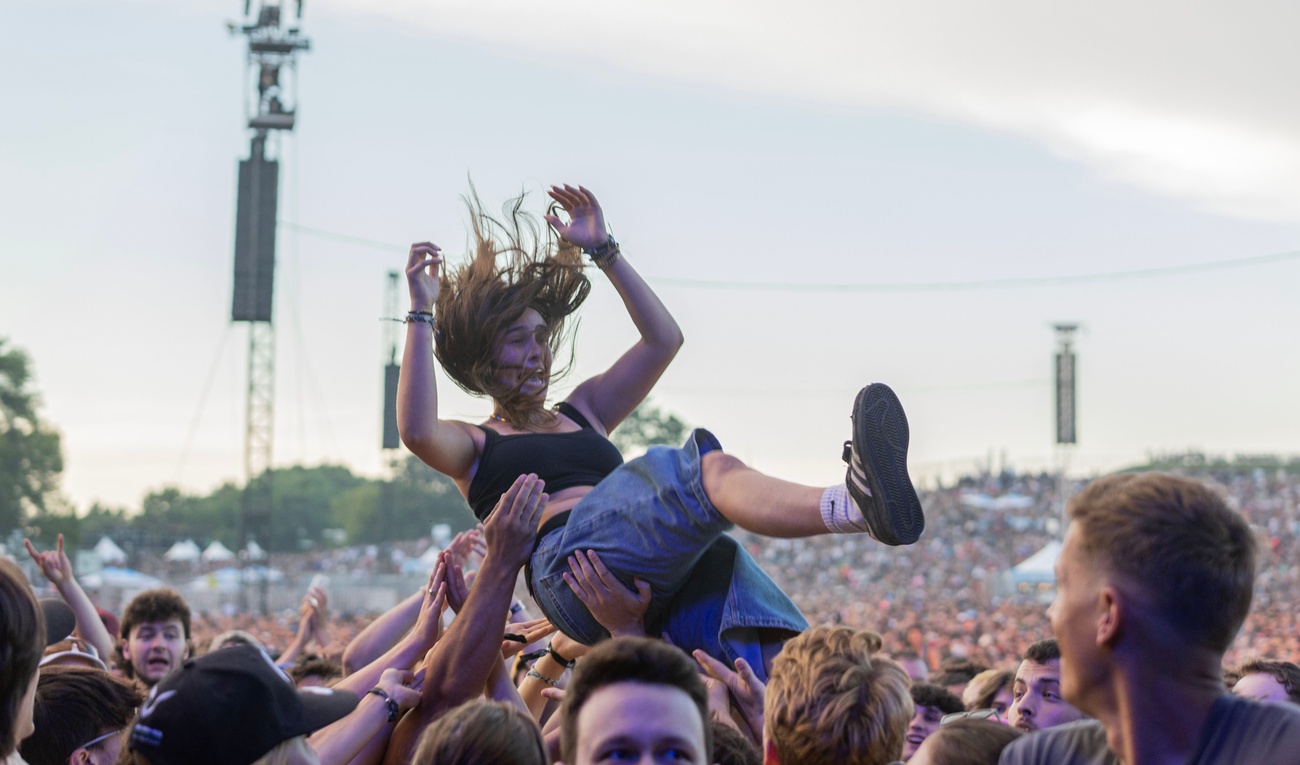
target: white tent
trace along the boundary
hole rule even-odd
[[[235,558],[235,554],[218,540],[213,540],[201,554],[202,559],[207,562],[220,561],[228,561]]]
[[[196,543],[188,539],[183,541],[179,541],[173,544],[163,556],[166,561],[194,561],[199,559],[202,553]]]
[[[1042,583],[1055,584],[1055,565],[1061,553],[1062,545],[1059,541],[1053,540],[1028,558],[1011,569],[1012,583]]]
[[[249,559],[258,560],[265,558],[267,554],[265,550],[261,546],[257,544],[255,540],[250,540],[245,550]]]
[[[102,562],[109,565],[125,563],[127,559],[126,553],[115,543],[109,537],[105,536],[96,544],[93,550],[99,557]]]

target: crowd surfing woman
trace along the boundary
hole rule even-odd
[[[412,244],[406,270],[411,301],[398,395],[398,424],[404,444],[426,464],[453,479],[481,521],[513,484],[530,493],[544,491],[545,508],[525,579],[537,602],[558,629],[588,646],[609,635],[566,580],[572,562],[591,550],[627,590],[650,600],[643,617],[647,633],[668,634],[677,645],[730,662],[743,657],[760,677],[782,643],[808,626],[801,613],[740,546],[724,533],[735,525],[772,537],[800,537],[826,533],[866,533],[889,546],[914,543],[925,525],[920,503],[906,471],[907,419],[889,387],[875,383],[859,392],[852,411],[853,439],[845,444],[846,483],[826,488],[800,485],[761,474],[725,452],[711,432],[695,429],[681,448],[655,447],[627,464],[607,436],[644,400],[683,344],[683,335],[673,317],[609,236],[599,202],[585,187],[552,186],[548,228],[522,210],[523,196],[508,204],[500,221],[484,213],[476,198],[470,204],[475,250],[467,263],[445,271],[440,248],[430,242]],[[589,295],[590,283],[582,269],[585,252],[619,293],[640,338],[607,370],[582,382],[560,403],[547,407],[549,385],[567,370],[556,360],[568,346],[565,323]],[[492,398],[493,414],[481,424],[439,418],[434,357],[449,377],[468,393]]]

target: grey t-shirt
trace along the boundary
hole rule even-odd
[[[1203,728],[1196,754],[1188,761],[1188,765],[1300,765],[1300,708],[1289,704],[1265,704],[1225,694],[1215,702]],[[1107,747],[1105,730],[1098,721],[1088,720],[1029,734],[1013,742],[1004,750],[999,761],[1000,765],[1117,765],[1120,761]]]

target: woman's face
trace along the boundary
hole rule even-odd
[[[552,358],[549,344],[550,330],[537,310],[528,307],[521,316],[498,335],[494,355],[497,383],[518,390],[524,396],[544,401],[549,382],[550,369]]]

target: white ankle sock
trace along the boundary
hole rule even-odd
[[[846,485],[842,484],[825,489],[820,501],[820,511],[822,519],[828,530],[834,533],[859,533],[868,532],[868,527],[861,511],[849,495]]]

